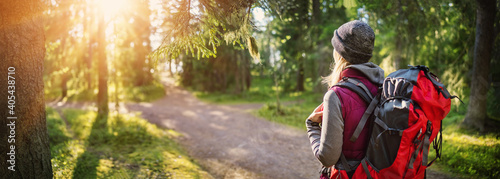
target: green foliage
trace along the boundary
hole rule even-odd
[[[321,103],[320,96],[317,94],[311,94],[309,95],[302,95],[301,98],[307,100],[303,103],[302,101],[288,105],[280,105],[280,108],[277,107],[276,103],[271,102],[266,104],[260,109],[253,113],[258,116],[269,120],[275,122],[284,124],[305,130],[305,121],[314,109]]]
[[[498,178],[500,175],[500,141],[498,138],[498,133],[480,134],[476,131],[466,130],[459,127],[460,122],[464,119],[464,114],[459,114],[452,112],[443,120],[443,147],[441,160],[437,160],[436,164],[451,172],[463,174],[481,178]],[[432,158],[435,156],[429,156]]]
[[[475,4],[471,1],[460,1],[451,3],[448,1],[427,1],[423,2],[415,1],[403,1],[383,0],[381,1],[360,1],[363,5],[363,11],[358,15],[361,17],[367,17],[368,22],[374,29],[376,34],[376,38],[372,61],[381,66],[385,70],[387,74],[400,68],[406,68],[406,65],[425,65],[429,67],[433,73],[437,74],[452,94],[460,96],[463,99],[467,99],[469,94],[469,77],[467,76],[472,66],[472,57],[474,42],[475,22],[475,18],[469,18],[475,16]],[[394,61],[400,59],[400,64],[396,68]],[[453,105],[460,105],[457,101]]]
[[[70,109],[63,111],[63,114],[66,118],[68,123],[67,125],[71,126],[70,128],[72,132],[73,130],[74,136],[72,137],[78,138],[76,139],[84,140],[88,139],[89,135],[90,135],[91,129],[96,118],[96,113],[88,111],[86,112],[78,110]]]
[[[226,45],[222,44],[219,48],[220,55],[216,57],[211,57],[206,59],[198,60],[194,59],[194,57],[189,57],[185,55],[182,56],[183,64],[183,70],[180,75],[181,79],[180,79],[183,86],[192,88],[196,90],[225,93],[226,92],[239,93],[249,88],[251,84],[250,67],[250,56],[248,52],[232,45]]]
[[[488,93],[488,99],[489,99],[487,104],[488,108],[488,116],[492,119],[498,121],[500,121],[500,86],[494,86],[496,87],[492,87]]]
[[[136,115],[121,115],[112,114],[108,119],[95,119],[97,113],[90,111],[75,110],[69,109],[63,111],[64,115],[68,121],[67,125],[73,133],[67,131],[65,122],[60,117],[55,110],[47,108],[47,122],[51,145],[51,150],[54,178],[67,178],[72,176],[76,178],[205,178],[208,174],[189,158],[184,150],[171,139],[180,135],[172,130],[161,129],[141,118]]]
[[[51,146],[55,146],[62,143],[66,142],[71,139],[71,135],[68,131],[65,123],[54,109],[50,108],[46,109],[47,118],[46,116],[47,124],[47,128],[50,130],[49,135],[49,141]]]
[[[151,56],[157,59],[165,55],[168,59],[174,59],[184,53],[197,58],[203,57],[204,58],[216,57],[217,49],[223,42],[235,44],[242,44],[241,42],[251,37],[250,32],[251,24],[249,12],[254,1],[242,0],[223,0],[219,1],[207,0],[199,0],[198,7],[190,1],[172,1],[164,10],[168,12],[164,25],[170,27],[167,29],[166,36],[161,45]]]
[[[258,46],[255,38],[253,37],[248,37],[247,41],[247,45],[250,53],[253,58],[259,60],[260,60],[260,56]]]
[[[294,92],[286,94],[283,98],[279,98],[286,102],[281,103],[279,107],[274,100],[274,102],[268,102],[260,109],[255,112],[256,115],[269,120],[272,121],[285,124],[302,129],[304,130],[305,120],[318,105],[322,103],[323,99],[323,94],[308,92]]]

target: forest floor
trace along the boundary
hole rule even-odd
[[[206,103],[199,100],[186,90],[166,82],[167,95],[163,98],[150,103],[129,103],[122,106],[119,110],[125,112],[141,112],[142,117],[161,127],[172,129],[183,135],[176,139],[201,166],[215,178],[319,178],[319,170],[321,166],[312,154],[307,136],[304,130],[268,121],[254,116],[250,111],[259,109],[263,104],[218,105]],[[440,179],[455,178],[434,170],[428,170],[427,178],[436,178]],[[90,104],[65,103],[58,105],[59,107],[84,108]]]

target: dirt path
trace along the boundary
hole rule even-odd
[[[217,178],[317,178],[320,165],[311,153],[305,131],[270,122],[253,116],[245,111],[260,107],[256,104],[242,105],[219,105],[207,104],[199,101],[188,92],[179,88],[174,87],[168,89],[168,96],[152,103],[132,104],[126,105],[130,111],[143,111],[142,115],[151,122],[180,132],[183,136],[178,140],[188,151],[191,156],[197,159],[199,163]]]

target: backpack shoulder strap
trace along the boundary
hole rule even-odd
[[[368,95],[370,99],[374,99],[373,98],[371,91],[369,90],[368,89],[360,80],[353,78],[347,78],[346,81],[354,84],[360,88]]]
[[[379,95],[378,95],[374,98],[371,94],[371,93],[365,85],[361,82],[360,81],[353,78],[343,78],[343,80],[335,85],[336,86],[343,87],[348,89],[354,92],[360,96],[365,102],[369,104],[367,108],[357,126],[353,134],[350,139],[350,141],[355,142],[359,136],[366,123],[368,119],[374,111],[379,101]]]
[[[351,142],[355,142],[359,136],[363,129],[368,119],[374,112],[375,110],[375,114],[378,113],[378,108],[376,108],[379,101],[380,94],[378,94],[370,103],[363,115],[358,124],[353,134],[350,139]]]
[[[353,78],[348,78],[344,77],[342,81],[334,85],[335,86],[346,88],[354,92],[360,96],[365,102],[369,104],[372,101],[373,97],[371,93],[365,85],[361,82]]]

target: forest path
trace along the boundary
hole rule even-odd
[[[149,103],[126,104],[128,111],[142,111],[142,116],[152,123],[174,130],[183,135],[176,140],[185,147],[190,155],[194,158],[210,173],[216,178],[319,178],[320,163],[313,157],[305,131],[272,122],[258,118],[249,113],[248,110],[260,108],[261,104],[221,105],[203,103],[184,89],[170,85],[166,85],[167,95],[162,99]]]

